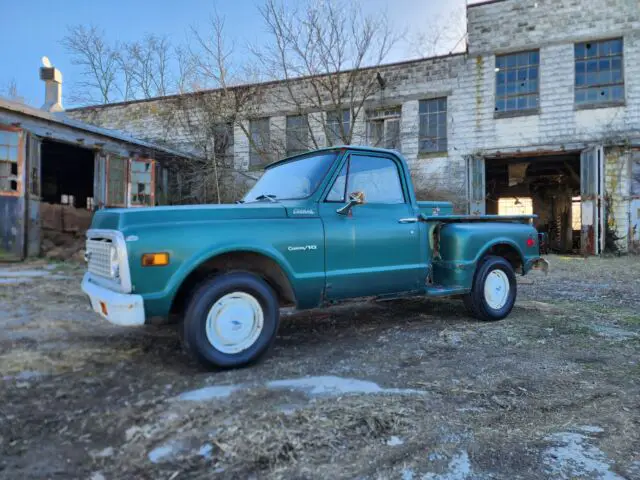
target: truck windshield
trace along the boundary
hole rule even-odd
[[[249,192],[244,197],[243,202],[266,201],[275,201],[287,199],[300,199],[308,197],[314,193],[322,181],[339,152],[324,152],[287,162],[268,169]]]

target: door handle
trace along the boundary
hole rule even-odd
[[[407,218],[402,218],[398,220],[398,223],[405,224],[412,223],[416,223],[418,222],[418,218],[416,217],[411,217]]]

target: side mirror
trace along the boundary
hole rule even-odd
[[[354,192],[349,195],[349,201],[342,207],[336,210],[337,213],[341,215],[346,216],[350,214],[351,210],[354,206],[364,204],[364,192]]]

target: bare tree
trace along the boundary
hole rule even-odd
[[[329,0],[322,2],[305,1],[293,9],[278,0],[267,0],[260,10],[271,38],[266,47],[252,49],[259,63],[265,67],[267,76],[284,80],[277,101],[305,118],[309,112],[316,112],[312,122],[302,120],[303,129],[298,129],[301,138],[290,138],[288,142],[308,148],[316,148],[323,145],[322,138],[316,133],[322,130],[329,143],[351,144],[354,136],[353,121],[361,115],[366,104],[383,86],[375,70],[367,67],[375,67],[382,64],[399,37],[394,33],[385,16],[365,15],[356,1],[349,2]]]
[[[6,84],[4,88],[0,92],[6,97],[13,100],[17,100],[21,98],[18,92],[17,84],[15,78],[11,78]]]
[[[72,64],[80,66],[82,80],[77,83],[76,93],[72,96],[72,100],[83,102],[90,102],[107,103],[113,100],[117,93],[116,83],[118,66],[117,53],[105,40],[103,31],[94,26],[86,27],[82,25],[68,27],[67,34],[61,42],[71,56]]]
[[[466,12],[464,7],[460,7],[438,14],[431,18],[428,24],[409,37],[409,54],[413,56],[424,57],[428,57],[451,53],[455,51],[462,51],[466,45]]]
[[[187,91],[190,85],[189,76],[193,74],[193,69],[182,62],[186,57],[179,55],[185,49],[181,47],[174,49],[166,36],[147,34],[140,40],[128,43],[119,42],[112,45],[108,44],[102,31],[93,26],[88,27],[80,26],[68,27],[68,33],[61,41],[72,58],[72,63],[81,67],[82,80],[76,83],[72,100],[81,103],[107,103],[120,100],[129,100],[166,95],[175,91]]]
[[[237,66],[232,60],[234,49],[225,36],[225,19],[214,13],[205,32],[192,29],[190,48],[179,50],[179,63],[184,79],[201,90],[176,96],[167,124],[168,129],[181,131],[198,158],[181,165],[180,186],[183,196],[182,201],[219,202],[234,200],[242,178],[252,182],[255,178],[235,167],[233,158],[234,142],[234,132],[237,126],[249,138],[246,121],[259,105],[256,86],[245,81],[242,76],[244,69]]]

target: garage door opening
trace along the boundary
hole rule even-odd
[[[81,241],[90,225],[94,206],[94,152],[91,150],[59,142],[43,140],[41,147],[41,195],[40,212],[42,227],[42,253],[46,254],[50,250],[54,248],[66,247]]]
[[[534,223],[539,232],[547,233],[549,251],[566,254],[579,254],[581,250],[580,173],[580,154],[572,154],[519,158],[486,159],[486,214],[512,215],[519,214],[534,214],[538,216]]]

